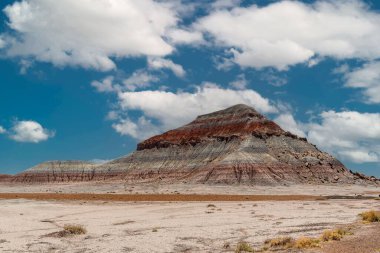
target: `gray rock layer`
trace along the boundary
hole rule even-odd
[[[51,162],[41,164],[15,176],[14,181],[25,182],[56,182],[79,181],[108,180],[124,180],[130,182],[164,182],[171,183],[184,182],[218,184],[234,184],[239,183],[261,185],[268,185],[300,183],[314,183],[318,184],[329,183],[374,183],[378,180],[347,170],[343,164],[330,155],[319,150],[305,139],[284,131],[278,125],[264,117],[252,108],[244,105],[237,105],[224,110],[200,116],[192,122],[184,126],[150,138],[138,144],[137,150],[128,156],[100,165],[77,161]]]

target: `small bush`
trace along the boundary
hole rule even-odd
[[[372,223],[373,222],[380,222],[380,212],[377,212],[372,210],[370,211],[364,212],[359,215],[361,216],[363,221]]]
[[[213,204],[208,204],[207,207],[210,208],[215,208],[217,207]]]
[[[77,225],[67,224],[65,225],[64,226],[64,231],[69,234],[73,235],[77,235],[86,234],[87,232],[87,230],[81,225]]]
[[[277,238],[269,239],[265,241],[265,244],[270,247],[275,248],[280,248],[278,247],[285,248],[289,248],[293,246],[294,244],[294,239],[290,237],[279,237]]]
[[[240,242],[237,246],[235,250],[235,253],[250,252],[254,252],[254,250],[248,243],[244,242]]]
[[[345,235],[349,234],[349,232],[343,229],[336,229],[334,230],[325,230],[322,235],[321,239],[324,241],[338,241],[344,237]]]
[[[294,246],[296,248],[300,249],[309,248],[313,248],[321,246],[319,245],[320,241],[318,239],[307,237],[301,237],[295,241]]]

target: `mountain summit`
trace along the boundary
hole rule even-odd
[[[101,165],[84,165],[80,163],[65,163],[58,166],[37,166],[16,176],[15,180],[25,182],[109,180],[125,180],[129,182],[165,182],[172,183],[181,182],[223,184],[243,183],[261,185],[271,185],[291,183],[314,183],[318,184],[329,183],[363,183],[376,180],[347,170],[343,164],[330,155],[319,150],[305,139],[285,131],[275,123],[259,113],[254,109],[246,105],[239,104],[216,112],[199,116],[192,122],[181,127],[150,138],[137,144],[137,150],[129,155]]]

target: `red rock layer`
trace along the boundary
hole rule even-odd
[[[253,135],[259,137],[264,137],[275,135],[293,135],[284,131],[275,123],[267,119],[252,108],[244,105],[237,105],[227,109],[209,114],[200,116],[194,121],[189,124],[177,129],[169,131],[160,135],[155,136],[144,141],[138,144],[137,149],[138,150],[157,148],[164,148],[173,145],[184,145],[189,144],[194,145],[210,138],[215,138],[221,141],[229,140],[233,138],[237,138],[248,135]]]

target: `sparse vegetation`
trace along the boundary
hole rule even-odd
[[[66,224],[65,226],[64,224],[63,230],[45,235],[45,237],[51,237],[60,238],[69,236],[86,234],[87,232],[87,231],[82,225]]]
[[[264,242],[268,247],[275,248],[291,248],[294,244],[294,239],[291,237],[276,237],[278,238],[269,239]]]
[[[217,207],[213,204],[209,204],[208,203],[207,208],[215,208]]]
[[[363,221],[366,222],[372,223],[373,222],[380,222],[380,212],[379,212],[372,210],[370,211],[364,212],[359,215],[361,216]]]
[[[319,247],[320,245],[320,240],[315,238],[307,237],[301,237],[297,239],[294,244],[294,248],[300,249],[311,248]]]
[[[152,232],[158,232],[158,228],[154,228],[153,227]]]
[[[322,235],[321,237],[322,241],[338,241],[342,239],[345,235],[346,235],[351,233],[346,230],[342,229],[337,229],[333,230],[325,230]]]
[[[87,232],[87,230],[81,225],[70,224],[66,224],[65,226],[64,224],[64,231],[71,235],[77,235],[86,234]]]
[[[254,250],[248,243],[244,242],[239,242],[235,250],[235,253],[253,252],[254,252]]]

